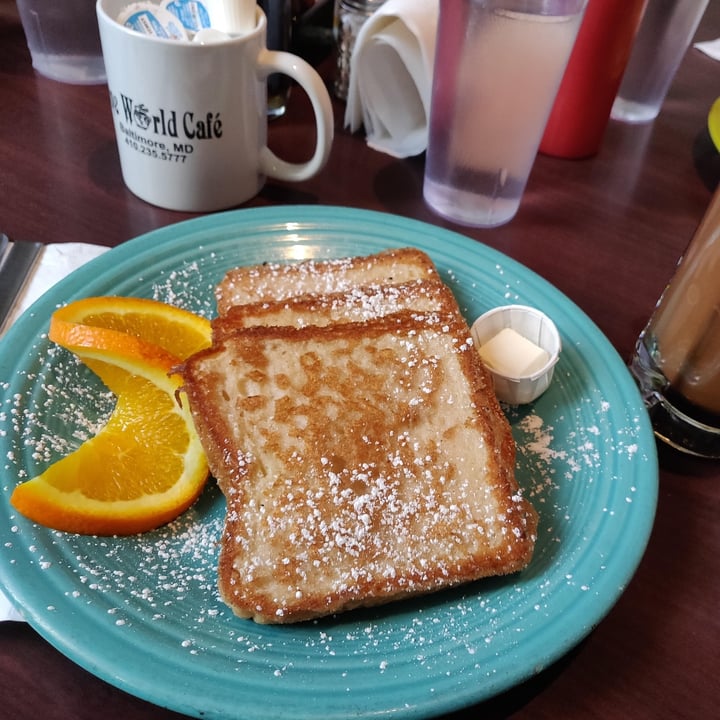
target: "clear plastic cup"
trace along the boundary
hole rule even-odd
[[[425,202],[438,214],[461,224],[477,227],[493,227],[510,221],[518,210],[548,117],[576,37],[587,0],[491,0],[485,3],[466,0],[448,0],[440,4],[428,140],[423,191]]]
[[[622,82],[612,108],[612,119],[633,123],[650,122],[657,117],[677,71],[710,0],[683,0],[661,1],[655,0],[648,3]]]
[[[34,67],[38,73],[54,80],[74,84],[100,84],[106,81],[105,69],[102,55],[94,0],[17,0],[17,5]]]

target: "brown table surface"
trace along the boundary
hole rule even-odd
[[[519,260],[559,288],[596,322],[624,358],[628,353],[711,198],[708,168],[717,174],[717,160],[708,151],[704,133],[708,109],[720,92],[720,65],[692,48],[687,54],[658,119],[653,124],[634,126],[611,122],[599,155],[577,162],[538,156],[520,211],[511,223],[493,230],[467,230],[442,221],[428,210],[422,199],[423,157],[398,160],[368,149],[361,134],[351,135],[342,129],[343,105],[335,103],[337,134],[329,164],[316,178],[296,185],[271,182],[248,206],[306,203],[356,207],[396,213],[460,231]],[[660,494],[655,525],[647,551],[628,589],[600,625],[568,655],[528,682],[496,698],[451,717],[532,718],[580,717],[615,718],[716,718],[720,700],[720,463],[696,460],[660,446]],[[190,216],[155,208],[134,197],[122,184],[106,86],[72,86],[45,79],[33,71],[21,28],[13,10],[0,2],[0,229],[14,238],[47,242],[82,241],[114,246],[142,233],[185,219]],[[18,720],[165,719],[181,717],[119,691],[73,664],[24,623],[0,623],[0,716]],[[305,100],[294,92],[289,114],[270,125],[270,144],[279,152],[300,157],[312,125]],[[698,41],[720,37],[720,2],[711,2],[697,35]],[[329,83],[334,71],[331,56],[318,64]]]

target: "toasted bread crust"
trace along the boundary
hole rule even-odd
[[[447,285],[438,279],[427,279],[423,278],[394,285],[381,285],[359,286],[345,291],[323,294],[309,293],[277,301],[266,301],[230,307],[225,314],[214,319],[212,325],[214,342],[219,342],[237,329],[255,326],[285,326],[300,327],[312,325],[323,326],[339,322],[359,322],[387,315],[403,310],[411,309],[418,312],[441,312],[447,314],[459,312],[455,298]]]
[[[372,320],[303,327],[253,327],[228,333],[211,348],[188,359],[182,370],[190,406],[212,470],[227,499],[228,507],[219,566],[219,589],[224,600],[239,616],[272,623],[297,622],[361,606],[373,605],[493,575],[512,573],[525,567],[532,556],[538,516],[520,492],[514,476],[515,448],[508,423],[492,391],[491,379],[470,342],[467,326],[457,314],[402,311]]]
[[[219,315],[224,315],[232,306],[263,302],[273,302],[309,293],[322,294],[346,291],[357,286],[398,284],[420,279],[437,279],[437,271],[429,257],[421,251],[414,248],[398,248],[363,257],[350,257],[320,261],[311,260],[295,263],[266,263],[262,265],[237,267],[229,271],[217,287],[215,292]]]

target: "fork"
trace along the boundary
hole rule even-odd
[[[11,240],[5,233],[0,233],[0,335],[4,331],[12,310],[35,265],[43,245],[37,242],[19,242]]]

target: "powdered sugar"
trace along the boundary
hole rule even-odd
[[[179,269],[164,273],[160,279],[154,281],[152,287],[152,297],[157,300],[190,310],[207,317],[215,315],[215,307],[209,287],[207,292],[202,292],[201,284],[203,277],[201,263],[197,261],[192,261],[185,264]],[[198,298],[204,298],[202,303],[198,306]]]
[[[44,466],[65,455],[96,434],[108,418],[115,401],[114,397],[99,381],[93,382],[88,372],[75,357],[61,348],[50,346],[47,351],[47,363],[30,372],[24,373],[33,392],[5,395],[0,406],[0,415],[3,425],[3,434],[11,431],[12,437],[5,470],[10,472],[10,478],[17,477],[27,480],[27,468]],[[28,463],[20,461],[25,455],[32,461]],[[4,384],[2,389],[7,389],[10,385]]]
[[[174,627],[180,618],[185,628],[178,647],[192,656],[210,651],[205,633],[211,627],[212,645],[231,639],[235,661],[242,667],[255,652],[272,653],[270,645],[231,614],[216,592],[217,544],[222,532],[224,503],[217,489],[211,486],[198,505],[166,528],[134,538],[82,538],[49,532],[49,544],[30,543],[29,554],[44,573],[58,573],[56,584],[66,598],[83,606],[109,605],[105,614],[116,629],[129,629],[149,622]],[[574,481],[592,486],[607,461],[608,450],[632,460],[638,453],[637,428],[633,424],[607,432],[612,408],[602,400],[580,404],[573,412],[559,413],[553,408],[545,421],[542,408],[506,408],[518,444],[518,473],[526,494],[542,514],[536,563],[564,561],[556,550],[575,522],[573,505],[564,492]],[[392,647],[410,647],[417,664],[436,666],[444,661],[435,655],[439,630],[471,656],[482,656],[482,648],[492,647],[500,634],[507,643],[506,613],[519,601],[510,616],[520,616],[526,592],[518,585],[517,596],[491,589],[509,587],[493,581],[453,592],[458,598],[447,606],[448,594],[420,603],[404,603],[400,615],[408,619],[389,626],[383,621],[358,621],[357,613],[348,615],[347,630],[340,641],[317,624],[315,630],[301,632],[303,653],[312,658],[319,647],[325,658],[343,654],[375,656],[380,646],[389,653],[376,664],[379,673],[393,670]],[[110,396],[99,394],[106,410],[90,420],[83,410],[99,389],[88,387],[86,371],[69,356],[52,350],[47,357],[53,372],[40,371],[42,398],[11,397],[1,412],[12,419],[12,431],[18,435],[18,456],[23,446],[34,458],[47,458],[94,432],[112,406]],[[61,401],[63,420],[71,429],[69,439],[48,423],[41,407],[51,398]],[[547,614],[555,586],[540,584],[532,607],[535,612]],[[583,593],[592,591],[594,579],[563,574],[563,583]],[[17,518],[19,539],[5,545],[9,552],[22,545],[26,530],[22,519]],[[293,671],[293,663],[273,668],[273,677],[282,678]],[[6,470],[22,468],[15,458],[7,457]],[[287,637],[297,654],[298,636]],[[625,495],[630,502],[636,490],[635,485]],[[604,514],[615,518],[616,507]],[[604,562],[592,574],[603,570]]]
[[[574,617],[587,617],[587,631],[597,618],[588,609],[618,595],[629,574],[614,572],[636,540],[638,514],[653,483],[644,470],[651,467],[639,419],[626,412],[612,386],[596,387],[585,372],[584,358],[563,359],[552,390],[533,407],[506,408],[518,446],[517,469],[525,493],[541,514],[538,544],[533,565],[520,575],[476,583],[435,595],[298,626],[264,627],[234,617],[216,591],[217,544],[223,528],[224,499],[212,483],[197,505],[174,523],[155,532],[133,538],[90,538],[64,535],[33,526],[10,511],[0,545],[3,570],[13,582],[39,623],[59,629],[61,643],[78,629],[102,657],[115,657],[116,648],[134,648],[122,658],[119,672],[130,673],[134,663],[147,673],[145,657],[152,657],[158,684],[182,682],[184,675],[206,689],[202,711],[211,710],[215,694],[227,686],[251,708],[247,717],[267,717],[269,697],[304,699],[310,686],[324,704],[359,707],[373,686],[410,688],[406,697],[411,712],[425,703],[497,681],[498,673],[518,665],[529,638],[562,636]],[[0,438],[3,448],[3,491],[8,495],[15,483],[92,434],[112,409],[112,397],[66,354],[51,354],[43,338],[32,351],[38,358],[23,367],[23,382],[7,377],[0,387]],[[156,297],[212,315],[210,304],[197,305],[198,286],[211,287],[200,266],[192,263],[176,274],[168,272],[152,286]],[[521,299],[520,284],[509,271],[503,273],[512,299]],[[539,671],[547,660],[544,653],[531,659]]]
[[[77,574],[78,585],[72,596],[82,601],[105,603],[112,597],[116,604],[107,612],[122,617],[125,624],[141,621],[162,621],[180,609],[184,612],[192,608],[185,606],[189,598],[205,597],[202,606],[193,609],[195,622],[201,624],[218,614],[220,602],[216,592],[217,541],[223,524],[218,516],[202,517],[195,507],[169,525],[154,532],[129,538],[97,538],[90,545],[92,552],[84,553],[80,546],[85,544],[79,540],[72,563]]]
[[[249,632],[221,601],[216,588],[218,542],[222,532],[224,503],[216,488],[210,487],[197,506],[166,528],[134,538],[82,538],[49,532],[49,543],[33,542],[27,549],[33,563],[47,575],[57,575],[55,582],[66,600],[87,607],[109,605],[105,614],[115,628],[129,630],[147,622],[172,627],[181,619],[184,628],[178,647],[192,656],[210,651],[205,635],[210,628],[213,646],[231,639],[235,661],[242,667],[257,652],[272,653],[271,646],[251,627]],[[542,514],[536,563],[564,563],[564,556],[556,550],[576,528],[575,503],[568,501],[567,488],[578,482],[588,487],[599,481],[609,453],[633,460],[639,453],[637,418],[625,427],[608,427],[613,417],[611,405],[596,391],[575,407],[561,411],[541,405],[531,408],[506,408],[518,445],[518,474],[526,494]],[[384,621],[357,621],[357,613],[348,615],[348,629],[341,641],[320,628],[303,632],[300,652],[296,635],[287,636],[295,652],[312,657],[319,647],[326,658],[344,654],[375,656],[378,646],[389,650],[377,664],[378,672],[390,672],[393,666],[391,647],[409,647],[420,666],[442,663],[434,654],[439,628],[471,656],[482,656],[482,648],[492,647],[508,630],[502,626],[514,595],[491,589],[513,587],[496,580],[454,592],[458,598],[447,607],[447,593],[429,601],[404,603],[400,614],[408,620],[388,626]],[[23,478],[26,467],[38,466],[94,434],[112,408],[112,397],[99,385],[88,380],[88,372],[63,350],[48,348],[45,364],[32,371],[34,393],[9,395],[0,409],[16,439],[4,469]],[[605,568],[604,561],[587,578],[563,573],[563,583],[583,593],[591,592],[596,574]],[[555,586],[539,584],[532,611],[547,615]],[[17,517],[16,539],[4,546],[11,554],[22,545],[26,532],[43,534],[44,530],[31,530]],[[273,677],[282,678],[293,672],[293,663],[273,668]],[[621,519],[617,508],[609,502],[603,509],[606,517]],[[630,504],[637,491],[635,484],[623,493],[624,501]],[[526,596],[521,584],[515,602]],[[99,410],[90,414],[87,410],[99,401]],[[510,613],[521,616],[522,603]],[[50,417],[59,417],[63,433]],[[23,460],[24,453],[34,459],[32,464]]]

